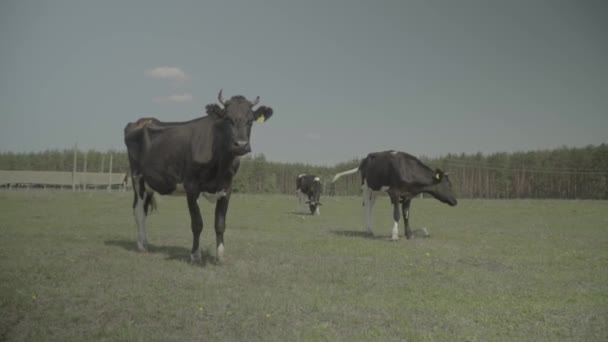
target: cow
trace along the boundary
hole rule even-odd
[[[322,188],[320,178],[314,175],[300,174],[296,180],[296,194],[298,202],[298,211],[300,211],[302,207],[302,203],[305,196],[309,199],[305,203],[309,205],[310,212],[314,215],[320,215],[320,210],[319,206],[321,206],[320,199]]]
[[[412,237],[412,232],[409,226],[409,213],[411,200],[420,193],[427,193],[438,200],[451,206],[456,206],[457,202],[451,188],[451,184],[448,174],[439,169],[433,170],[424,164],[417,158],[404,152],[392,151],[383,151],[368,154],[356,168],[336,174],[331,182],[336,182],[340,177],[360,172],[361,178],[361,185],[363,192],[363,203],[365,207],[367,230],[373,236],[371,214],[378,192],[387,192],[393,206],[393,216],[394,222],[391,239],[398,240],[399,206],[400,202],[404,221],[405,235],[408,240]]]
[[[129,172],[126,172],[121,183],[120,187],[120,191],[126,191],[129,185],[128,183],[129,177]]]
[[[240,95],[234,96],[228,100],[224,99],[220,90],[217,98],[222,107],[217,104],[206,105],[206,116],[183,122],[163,122],[153,118],[144,118],[128,124],[124,130],[124,140],[127,147],[130,170],[134,192],[133,211],[137,228],[137,248],[141,251],[147,251],[147,237],[145,223],[148,212],[155,207],[154,193],[165,195],[173,193],[179,185],[185,192],[190,216],[193,239],[191,257],[192,262],[201,262],[201,252],[199,246],[199,239],[204,225],[198,203],[199,194],[203,194],[209,200],[215,203],[215,224],[217,261],[222,264],[224,257],[224,234],[226,226],[226,218],[232,187],[232,181],[239,168],[241,156],[251,152],[250,135],[254,121],[262,122],[269,119],[273,114],[272,108],[264,106],[253,109],[259,102],[259,95],[253,102]]]

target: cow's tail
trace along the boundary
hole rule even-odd
[[[350,170],[339,173],[334,176],[332,180],[332,183],[336,182],[337,180],[343,176],[349,175],[358,172],[359,168],[360,167],[357,167]]]

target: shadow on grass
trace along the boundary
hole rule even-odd
[[[131,240],[107,240],[103,243],[108,246],[114,246],[123,248],[128,251],[139,253],[148,253],[163,254],[167,256],[165,260],[176,260],[185,262],[191,264],[190,255],[190,249],[174,246],[157,246],[152,244],[148,244],[148,252],[140,252],[136,246],[136,242]],[[208,263],[215,264],[216,258],[210,254],[208,250],[201,250],[201,257],[202,263],[197,265],[206,266]]]
[[[344,230],[332,230],[331,233],[340,236],[361,238],[379,240],[385,240],[388,238],[385,236],[383,236],[371,234],[366,231]]]
[[[290,211],[288,212],[287,213],[287,214],[301,216],[315,216],[311,214],[312,213],[306,212],[300,212],[294,211]]]

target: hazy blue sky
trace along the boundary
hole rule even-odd
[[[215,102],[220,87],[228,97],[239,93],[249,98],[261,96],[261,104],[273,107],[276,115],[266,123],[255,125],[252,136],[253,153],[263,153],[271,160],[331,164],[385,149],[399,149],[416,155],[437,156],[447,154],[545,149],[608,142],[608,1],[571,0],[377,1],[165,1],[1,0],[0,7],[0,151],[37,151],[52,148],[70,148],[76,141],[81,148],[124,149],[122,131],[126,123],[146,115],[165,120],[187,120],[201,115],[206,104]]]

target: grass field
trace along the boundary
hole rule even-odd
[[[608,201],[507,201],[461,200],[454,209],[433,200],[416,200],[412,202],[411,221],[413,228],[427,227],[432,237],[407,241],[400,226],[400,241],[389,242],[392,220],[388,198],[379,198],[374,213],[376,237],[364,235],[364,217],[359,197],[324,198],[320,217],[294,214],[295,196],[234,195],[232,200],[226,234],[226,263],[215,265],[215,236],[210,204],[201,199],[205,225],[202,237],[204,265],[192,265],[188,262],[192,238],[184,197],[159,197],[159,210],[148,219],[149,254],[135,252],[135,227],[131,211],[131,193],[5,192],[0,193],[0,340],[113,341],[226,341],[405,341],[541,341],[573,340],[586,341],[608,341]]]

